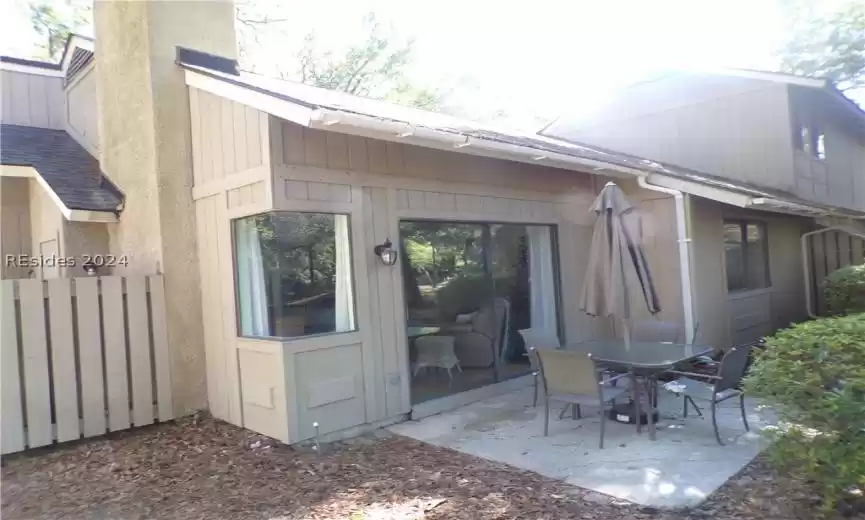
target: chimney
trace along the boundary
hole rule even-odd
[[[178,414],[206,406],[205,358],[192,186],[189,106],[183,71],[175,64],[176,46],[183,46],[232,58],[236,57],[233,2],[228,0],[117,1],[95,0],[94,21],[101,166],[106,175],[125,193],[125,206],[119,222],[109,227],[111,253],[128,256],[128,267],[113,270],[118,275],[162,273],[164,278],[174,406]]]

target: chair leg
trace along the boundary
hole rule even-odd
[[[549,399],[546,395],[544,405],[545,409],[544,418],[544,436],[548,436],[549,422]]]
[[[700,408],[690,396],[686,395],[685,398],[690,404],[698,414],[698,416],[703,417],[703,416],[702,412]]]
[[[687,418],[688,414],[688,397],[684,395],[683,400],[683,417]]]
[[[533,407],[537,407],[538,397],[538,388],[539,382],[537,373],[535,373],[534,376],[534,388],[533,403]]]
[[[717,402],[713,399],[711,404],[712,408],[712,422],[717,442],[721,445],[725,445],[721,438],[718,427],[717,422]]]
[[[576,404],[575,407],[576,413],[576,417],[577,419],[581,419],[582,417],[581,410],[581,406],[578,404]]]
[[[604,437],[605,431],[606,415],[605,410],[603,402],[600,407],[600,434],[599,449],[603,449],[604,445]]]
[[[749,426],[747,419],[744,400],[744,394],[740,394],[740,407],[743,423],[746,431],[750,431]]]
[[[559,415],[559,420],[561,420],[564,416],[567,411],[571,405],[570,403],[566,403],[564,408],[562,410]]]

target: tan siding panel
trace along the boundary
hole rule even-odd
[[[305,153],[305,164],[312,166],[323,167],[327,167],[327,150],[325,132],[320,130],[306,128],[302,128]]]
[[[367,139],[367,150],[369,165],[369,171],[375,173],[388,173],[388,160],[386,147],[386,143],[383,141],[372,139]]]
[[[290,164],[301,165],[305,164],[305,148],[303,130],[301,126],[291,123],[284,122],[281,126],[282,130],[283,148],[283,159],[286,164]]]
[[[260,112],[250,107],[245,107],[246,117],[245,115],[247,157],[250,168],[263,164],[261,126],[260,121]]]
[[[348,143],[345,135],[332,132],[326,132],[327,163],[327,167],[333,169],[348,169],[350,164],[349,159]]]
[[[236,148],[243,145],[241,140],[238,140],[234,132],[234,119],[233,102],[223,98],[224,99],[220,99],[221,123],[221,148],[226,174],[234,173],[244,169],[243,165],[239,165],[236,156]]]
[[[369,172],[369,163],[367,149],[367,140],[363,137],[348,135],[347,138],[349,165],[350,169],[361,172]]]

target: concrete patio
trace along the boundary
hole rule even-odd
[[[532,389],[528,387],[471,404],[449,412],[395,425],[389,428],[392,432],[487,459],[505,463],[621,499],[648,506],[668,508],[695,506],[750,462],[766,446],[758,432],[771,424],[771,412],[759,409],[754,402],[746,402],[751,432],[746,434],[742,424],[736,399],[723,403],[719,410],[718,422],[725,447],[716,443],[707,407],[697,400],[707,417],[701,419],[692,411],[686,419],[682,417],[681,400],[661,390],[661,418],[658,424],[657,441],[650,441],[645,426],[642,434],[637,434],[635,426],[607,421],[604,450],[598,448],[600,420],[595,409],[583,408],[583,419],[558,418],[563,403],[553,403],[549,437],[543,437],[543,406],[532,407]]]

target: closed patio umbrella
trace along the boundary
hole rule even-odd
[[[630,334],[628,322],[631,316],[631,293],[639,290],[640,300],[651,314],[655,314],[661,310],[649,267],[641,243],[641,220],[639,212],[627,199],[619,187],[610,181],[605,186],[590,208],[596,215],[588,266],[584,280],[580,306],[583,311],[592,316],[614,316],[623,321],[625,342],[630,344]]]

